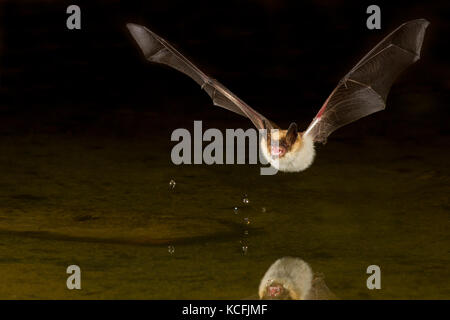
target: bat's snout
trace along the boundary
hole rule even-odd
[[[282,157],[286,153],[286,149],[284,147],[280,146],[276,146],[272,145],[271,148],[271,155],[274,157]]]

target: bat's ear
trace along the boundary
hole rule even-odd
[[[288,144],[289,145],[290,145],[294,144],[298,136],[298,131],[297,124],[295,123],[291,123],[287,131],[286,136],[286,140]]]

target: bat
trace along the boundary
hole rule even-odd
[[[266,272],[260,283],[258,293],[260,299],[269,300],[333,300],[337,298],[329,289],[326,285],[322,275],[314,274],[309,264],[299,258],[289,257],[283,257],[274,262]]]
[[[268,132],[261,140],[261,149],[264,156],[271,165],[280,171],[295,172],[304,170],[312,164],[315,156],[314,143],[320,143],[325,144],[329,135],[337,129],[368,115],[385,109],[387,96],[392,84],[401,72],[419,59],[426,28],[430,23],[424,19],[418,19],[404,23],[388,35],[370,51],[339,81],[337,86],[327,98],[310,124],[305,131],[300,132],[296,123],[291,123],[287,130],[283,130],[248,105],[215,79],[209,77],[165,40],[143,26],[130,23],[126,26],[142,51],[146,59],[152,62],[167,65],[187,75],[200,85],[212,99],[213,104],[247,117],[252,121],[256,128]]]

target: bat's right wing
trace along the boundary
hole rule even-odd
[[[219,106],[249,118],[258,129],[273,129],[277,126],[257,112],[245,103],[220,83],[216,80],[211,78],[206,75],[165,40],[143,26],[129,23],[127,27],[141,49],[146,59],[153,62],[167,65],[187,75],[200,85],[202,89],[206,91],[213,101],[214,105]]]

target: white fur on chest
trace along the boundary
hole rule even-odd
[[[293,151],[286,153],[283,157],[274,159],[271,156],[267,147],[267,142],[263,137],[261,140],[261,146],[262,152],[267,161],[275,168],[278,170],[286,172],[298,172],[307,169],[312,163],[314,159],[315,155],[314,143],[311,137],[307,135],[303,137],[303,139],[301,148],[297,151],[293,152]]]

